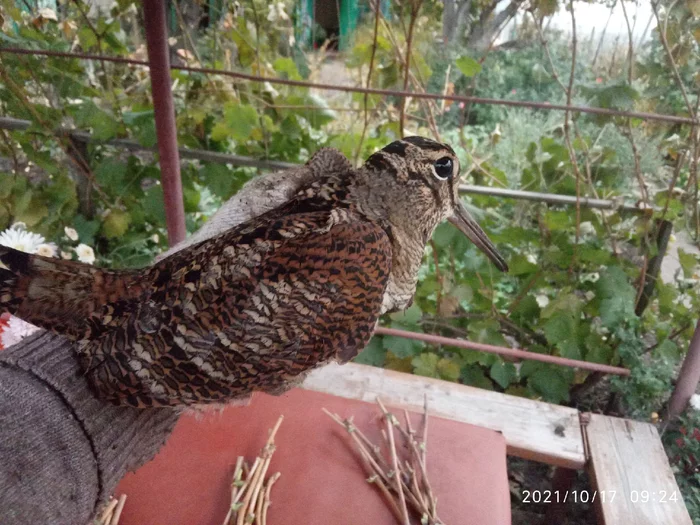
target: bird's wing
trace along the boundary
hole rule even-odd
[[[308,370],[330,360],[349,361],[368,343],[378,316],[391,265],[391,246],[387,234],[378,226],[344,210],[298,213],[285,217],[259,220],[168,258],[151,269],[153,288],[148,299],[129,305],[131,315],[111,315],[112,326],[82,348],[90,363],[90,378],[102,395],[116,402],[140,406],[196,404],[225,401],[259,390],[276,393],[287,389]]]

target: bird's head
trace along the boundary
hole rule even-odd
[[[368,209],[381,210],[392,229],[420,235],[424,243],[428,241],[437,226],[444,220],[448,220],[470,239],[501,271],[507,271],[507,264],[488,237],[461,202],[458,191],[460,180],[460,163],[453,149],[448,145],[418,136],[412,136],[393,142],[370,156],[360,170],[361,186],[357,188],[361,200],[368,204]]]

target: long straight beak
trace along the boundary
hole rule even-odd
[[[508,265],[486,234],[458,199],[456,203],[454,215],[447,219],[454,225],[472,241],[481,251],[485,253],[498,269],[504,272],[508,272]]]

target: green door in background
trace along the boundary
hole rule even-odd
[[[367,0],[298,0],[295,5],[295,36],[300,46],[307,48],[313,48],[319,39],[329,36],[327,31],[325,36],[320,30],[318,17],[320,10],[327,16],[329,10],[337,14],[337,34],[339,50],[347,49],[352,43],[353,34],[362,17],[370,13],[371,9]],[[390,0],[380,0],[380,5],[383,16],[389,18],[390,8]],[[326,25],[329,25],[326,16]]]

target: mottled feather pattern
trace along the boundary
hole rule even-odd
[[[299,383],[311,369],[331,361],[347,362],[367,345],[380,313],[406,308],[412,300],[425,245],[438,223],[449,218],[502,269],[508,267],[483,232],[458,202],[459,162],[450,147],[416,136],[392,143],[369,158],[363,167],[355,169],[337,150],[321,150],[280,190],[288,201],[276,207],[259,206],[260,214],[227,230],[217,224],[218,235],[196,235],[198,241],[142,270],[110,271],[74,262],[25,254],[0,245],[0,309],[74,340],[87,378],[99,396],[114,403],[141,407],[219,404],[247,398],[256,390],[278,395]]]
[[[264,218],[197,246],[190,252],[176,254],[153,267],[143,279],[154,284],[140,298],[106,305],[95,317],[100,320],[80,343],[80,352],[90,377],[103,398],[139,406],[218,403],[245,396],[255,389],[278,394],[297,384],[312,367],[331,360],[347,361],[366,345],[372,333],[390,269],[391,247],[383,230],[348,213],[347,220],[328,229],[331,212],[312,212],[275,219]]]
[[[67,336],[71,339],[76,340],[84,336],[86,328],[83,323],[76,323],[76,319],[84,320],[106,303],[141,294],[141,289],[136,280],[140,272],[102,270],[85,264],[23,253],[8,247],[0,246],[0,261],[7,266],[8,270],[0,270],[0,310],[6,311],[39,326]]]

